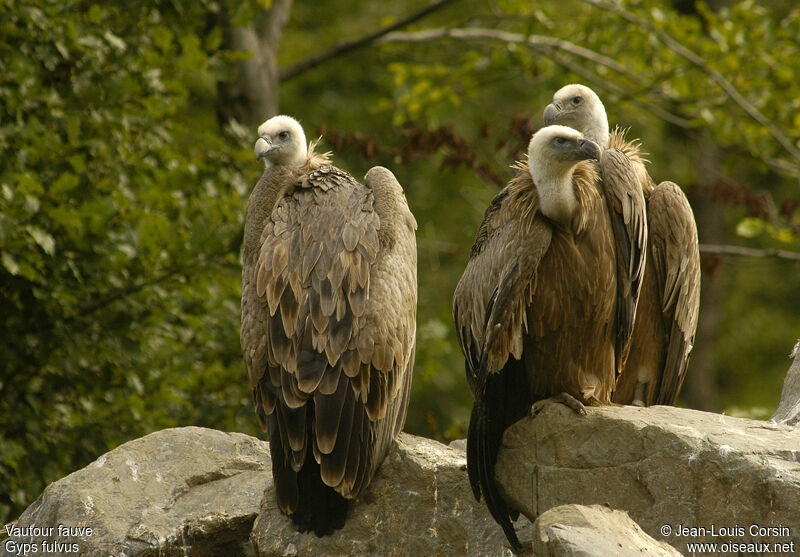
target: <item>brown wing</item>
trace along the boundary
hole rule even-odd
[[[487,359],[487,372],[492,373],[501,370],[510,355],[519,360],[522,354],[526,302],[533,287],[538,263],[548,247],[552,233],[551,225],[540,216],[534,217],[538,212],[538,197],[526,170],[495,197],[486,211],[471,252],[471,256],[454,292],[453,315],[458,339],[465,357],[468,382],[473,389],[482,355]],[[525,234],[531,243],[519,242],[519,234]],[[487,323],[493,324],[487,334]]]
[[[636,311],[645,265],[647,245],[647,222],[644,197],[635,169],[623,152],[615,148],[604,150],[599,162],[599,167],[604,191],[610,212],[616,246],[618,278],[616,359],[617,374],[622,371],[629,351]]]
[[[327,165],[304,176],[291,194],[280,198],[264,226],[257,262],[244,261],[242,342],[260,422],[280,444],[294,473],[301,469],[311,448],[324,482],[346,497],[354,497],[370,480],[405,415],[408,388],[414,348],[416,292],[416,253],[413,229],[395,230],[396,242],[392,247],[384,246],[378,236],[391,225],[376,211],[381,192],[359,184],[349,174]],[[286,513],[293,513],[297,497],[297,485],[283,499],[278,485],[279,502]]]
[[[471,257],[454,293],[453,312],[458,337],[466,360],[467,378],[475,398],[470,420],[467,443],[468,474],[476,500],[483,495],[490,512],[515,548],[520,545],[511,521],[516,514],[501,497],[494,478],[495,463],[503,432],[510,424],[519,419],[530,405],[526,371],[521,362],[523,339],[526,329],[526,311],[535,282],[539,262],[549,246],[552,233],[551,225],[538,215],[538,199],[528,172],[524,171],[506,188],[497,195],[486,212],[473,247]]]
[[[498,283],[501,269],[496,262],[483,263],[491,257],[482,253],[491,234],[493,243],[506,243],[495,239],[495,230],[499,225],[499,218],[497,214],[510,189],[505,187],[494,199],[486,210],[471,251],[471,256],[454,292],[453,303],[453,315],[458,340],[465,358],[466,379],[474,395],[474,379],[479,365],[483,343],[483,334],[486,318],[486,309],[491,292],[488,285]]]
[[[650,264],[656,278],[661,296],[661,310],[667,335],[665,363],[658,380],[658,386],[650,404],[673,404],[679,392],[687,370],[689,356],[693,346],[698,318],[700,290],[700,260],[696,225],[691,208],[682,190],[673,182],[661,182],[648,199],[648,218],[652,260]]]

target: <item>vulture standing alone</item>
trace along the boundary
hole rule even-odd
[[[315,155],[313,143],[307,148],[302,127],[291,117],[277,116],[260,125],[254,154],[267,166],[248,200],[243,251],[241,342],[260,426],[269,432],[273,475],[279,507],[304,531],[311,530],[321,536],[343,526],[349,501],[367,487],[404,423],[414,362],[417,294],[415,223],[402,189],[392,173],[381,166],[370,169],[363,186],[349,174],[329,164],[328,155]]]
[[[544,109],[544,125],[557,124],[570,125],[604,148],[617,148],[624,152],[634,165],[645,197],[649,237],[646,269],[627,362],[617,384],[613,397],[613,402],[639,405],[674,404],[686,374],[689,356],[693,346],[699,309],[700,283],[700,263],[696,225],[690,205],[681,189],[671,181],[656,185],[645,168],[638,141],[626,141],[624,132],[617,128],[610,135],[606,112],[598,96],[588,87],[572,83],[555,92],[553,102]]]
[[[586,404],[610,404],[620,357],[619,339],[628,336],[631,322],[620,318],[618,308],[635,307],[635,287],[642,273],[645,231],[643,200],[632,166],[620,151],[606,149],[598,164],[588,161],[601,156],[599,147],[572,128],[551,125],[538,131],[529,142],[528,164],[517,163],[518,175],[496,196],[484,214],[467,266],[454,293],[453,312],[458,338],[466,360],[467,378],[475,398],[468,431],[467,460],[470,483],[477,499],[482,494],[491,513],[516,549],[520,544],[510,520],[518,515],[501,497],[494,479],[495,464],[503,433],[508,426],[528,414],[533,402],[565,393]],[[616,259],[627,262],[622,273]],[[618,280],[629,286],[626,290],[617,286]]]

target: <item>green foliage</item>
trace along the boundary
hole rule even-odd
[[[84,12],[67,3],[30,3],[6,0],[0,40],[0,284],[0,394],[0,485],[0,523],[33,499],[43,486],[122,442],[164,427],[195,424],[253,431],[250,415],[238,344],[239,244],[243,199],[255,174],[247,144],[234,129],[215,119],[216,84],[225,61],[219,47],[220,28],[206,28],[207,16],[216,9],[213,2],[173,4],[159,8],[149,3],[95,4]]]

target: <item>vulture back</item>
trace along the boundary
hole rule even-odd
[[[242,315],[241,340],[259,422],[269,433],[277,497],[280,508],[303,529],[313,529],[320,535],[343,525],[347,500],[356,497],[369,483],[404,423],[414,361],[417,292],[415,226],[401,187],[387,169],[372,169],[363,186],[347,173],[322,161],[296,169],[270,168],[264,174],[249,199],[243,254]]]

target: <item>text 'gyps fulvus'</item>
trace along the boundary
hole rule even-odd
[[[645,197],[649,235],[647,261],[628,358],[613,395],[613,401],[625,404],[674,405],[684,379],[694,341],[699,310],[700,282],[700,258],[696,224],[689,203],[681,189],[674,182],[662,182],[656,185],[645,168],[638,141],[626,141],[624,132],[617,128],[610,135],[607,114],[598,96],[589,87],[571,83],[554,94],[553,101],[543,112],[545,125],[562,124],[575,128],[603,147],[620,149],[628,156],[635,168]]]
[[[269,432],[273,476],[279,506],[302,530],[324,535],[344,525],[349,501],[367,486],[404,424],[414,363],[417,289],[415,220],[408,208],[402,188],[391,172],[379,166],[369,170],[363,186],[349,174],[329,164],[328,155],[315,155],[298,122],[287,116],[275,116],[260,126],[254,153],[267,167],[251,194],[247,208],[243,252],[241,343],[260,425]]]
[[[619,280],[630,286],[643,265],[644,218],[643,205],[629,201],[639,187],[627,158],[617,150],[605,150],[598,165],[588,160],[602,156],[599,147],[575,130],[560,125],[540,129],[529,142],[528,164],[518,163],[519,173],[494,199],[484,215],[468,264],[455,290],[453,311],[459,341],[465,356],[467,377],[475,398],[467,438],[468,473],[475,497],[483,495],[490,511],[516,549],[520,545],[510,520],[518,515],[500,496],[494,476],[496,458],[505,428],[528,414],[533,402],[566,393],[587,404],[608,404],[614,387],[619,357],[618,339],[628,334],[620,329],[632,325],[618,317],[618,306],[635,307],[636,300],[620,300]],[[619,276],[618,251],[629,261],[624,276]],[[622,227],[622,236],[615,235],[616,227]],[[633,296],[633,289],[627,287],[627,296]],[[619,207],[607,201],[615,198]]]

